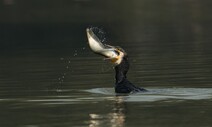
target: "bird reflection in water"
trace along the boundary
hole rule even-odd
[[[90,118],[89,123],[89,127],[99,127],[107,125],[107,126],[116,127],[124,127],[125,125],[126,118],[125,111],[126,111],[125,107],[124,100],[123,96],[118,96],[114,97],[114,106],[111,112],[107,114],[98,114],[92,113],[94,114],[89,114]]]

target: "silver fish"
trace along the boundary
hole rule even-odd
[[[119,54],[117,53],[116,48],[116,47],[108,45],[102,43],[98,37],[96,36],[92,30],[92,28],[87,28],[86,31],[88,40],[88,44],[89,44],[91,50],[95,53],[105,56],[105,57],[110,59],[118,57]]]

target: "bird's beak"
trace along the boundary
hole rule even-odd
[[[88,45],[89,43],[90,48],[93,52],[101,55],[105,57],[106,57],[105,60],[109,60],[113,63],[115,63],[119,60],[121,51],[116,48],[116,47],[108,45],[102,43],[98,37],[96,36],[92,30],[92,28],[87,28],[86,30],[88,41]]]

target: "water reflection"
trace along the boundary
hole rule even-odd
[[[100,127],[106,125],[104,124],[108,124],[108,126],[115,127],[121,127],[125,126],[126,116],[125,112],[126,112],[125,104],[124,102],[124,98],[121,96],[116,96],[114,101],[114,107],[113,107],[111,112],[105,115],[106,114],[98,114],[92,113],[94,114],[89,114],[90,118],[90,122],[89,127]]]

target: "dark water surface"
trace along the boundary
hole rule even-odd
[[[142,127],[212,127],[212,105],[212,35],[211,0],[186,0],[182,1],[172,0],[157,1],[155,0],[110,1],[84,0],[61,0],[61,4],[54,0],[50,1],[31,1],[23,0],[18,2],[14,0],[4,0],[0,5],[0,109],[0,127],[83,127],[87,126],[92,127]],[[131,65],[128,75],[130,81],[149,90],[147,93],[136,94],[127,96],[121,95],[117,96],[114,92],[113,88],[114,82],[114,73],[113,66],[102,60],[103,58],[92,53],[88,48],[85,31],[86,27],[93,25],[101,26],[106,29],[107,43],[113,45],[118,45],[125,49],[129,56]]]
[[[129,73],[129,78],[135,83],[148,89],[150,92],[146,93],[126,96],[116,96],[113,91],[114,73],[111,65],[108,64],[99,57],[90,52],[86,47],[81,47],[68,53],[66,51],[48,50],[23,50],[12,52],[9,56],[2,55],[0,59],[1,72],[0,73],[0,112],[1,116],[0,123],[1,127],[47,127],[94,126],[139,126],[177,126],[201,126],[208,127],[212,125],[211,119],[212,107],[211,66],[207,61],[211,61],[210,54],[195,53],[184,51],[185,55],[173,51],[172,54],[164,54],[162,57],[161,54],[151,52],[145,53],[145,47],[148,49],[149,45],[142,44],[140,45],[129,45],[128,50],[132,50],[132,54],[142,52],[137,56],[131,58],[131,69]]]

